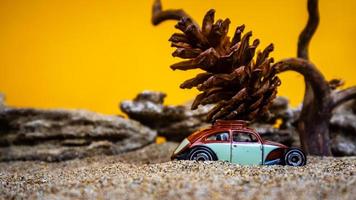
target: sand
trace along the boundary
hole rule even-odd
[[[165,143],[163,144],[154,144],[133,152],[114,156],[101,156],[56,163],[51,163],[35,161],[0,162],[0,199],[7,199],[302,199],[356,199],[356,157],[331,158],[309,157],[308,164],[303,167],[275,166],[244,166],[223,162],[169,161],[169,157],[177,143]]]

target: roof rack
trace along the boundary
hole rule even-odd
[[[239,120],[216,120],[213,124],[214,127],[218,126],[219,127],[247,127],[250,122],[249,121]]]

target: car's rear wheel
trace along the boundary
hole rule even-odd
[[[297,148],[291,148],[290,150],[289,148],[285,154],[284,159],[286,165],[293,166],[304,166],[306,163],[306,154],[305,156],[304,152]]]
[[[210,149],[206,147],[197,147],[193,149],[192,149],[190,153],[188,154],[188,158],[189,160],[204,161],[212,161],[217,160],[217,157],[214,152]]]

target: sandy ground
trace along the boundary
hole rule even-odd
[[[356,157],[340,158],[327,158],[309,157],[309,163],[304,167],[272,166],[241,166],[229,163],[215,162],[169,161],[169,157],[176,145],[175,143],[167,143],[159,145],[154,144],[139,150],[121,155],[96,157],[57,163],[36,162],[32,161],[24,162],[18,162],[0,163],[0,199],[7,199],[131,199],[351,199],[356,199]]]

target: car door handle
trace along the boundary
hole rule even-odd
[[[233,145],[233,147],[237,147],[237,145]]]

